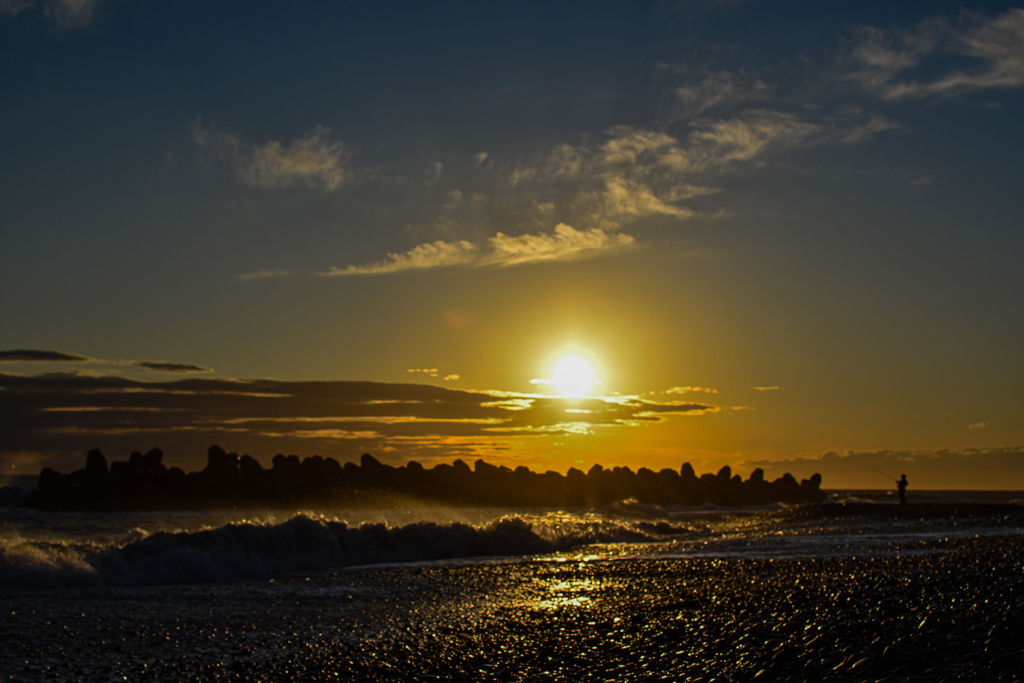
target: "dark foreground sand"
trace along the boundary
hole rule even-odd
[[[803,560],[549,561],[499,565],[346,572],[326,577],[292,578],[227,585],[36,592],[0,595],[0,680],[174,681],[407,680],[524,681],[1024,681],[1024,541],[1018,534],[918,545],[915,552],[890,557]]]

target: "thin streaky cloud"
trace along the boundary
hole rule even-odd
[[[579,260],[620,252],[635,245],[634,237],[623,234],[611,234],[599,229],[580,231],[564,224],[558,224],[553,232],[512,236],[499,233],[488,239],[485,247],[481,248],[467,241],[453,243],[440,240],[432,243],[418,245],[404,254],[389,254],[385,261],[360,266],[350,265],[344,268],[335,267],[321,275],[328,276],[382,274],[413,270],[422,270],[460,265],[478,267],[504,267],[532,263]]]
[[[681,394],[693,392],[698,393],[715,394],[719,393],[717,389],[707,387],[693,386],[681,386],[679,387],[673,387],[665,391],[664,393],[671,394]]]
[[[467,240],[454,243],[439,240],[434,242],[416,246],[404,254],[389,253],[385,260],[367,265],[350,265],[343,268],[334,267],[320,275],[331,277],[351,275],[377,275],[412,270],[423,270],[471,263],[478,258],[478,248]]]
[[[658,196],[656,192],[642,182],[621,178],[608,178],[605,184],[604,201],[601,211],[606,223],[611,222],[613,227],[646,216],[663,215],[672,216],[682,219],[690,218],[694,212],[687,208],[677,206]],[[673,196],[670,199],[675,200],[683,197]],[[673,193],[673,189],[665,193]]]
[[[948,23],[944,18],[933,18],[920,23],[912,29],[898,29],[886,30],[871,26],[860,27],[856,32],[857,41],[852,54],[854,61],[859,62],[863,68],[850,76],[869,88],[884,88],[888,82],[902,73],[915,67],[934,51],[950,30]]]
[[[69,363],[85,363],[106,365],[133,366],[156,372],[185,373],[198,373],[213,372],[211,368],[194,364],[176,363],[170,363],[163,361],[139,360],[125,360],[115,361],[95,359],[83,355],[51,350],[16,349],[12,350],[0,351],[0,362],[46,362]],[[94,373],[84,373],[77,371],[71,375],[94,376]],[[56,373],[60,376],[68,373]]]
[[[955,94],[979,89],[1000,88],[1016,88],[1024,85],[1024,10],[1019,7],[958,37],[957,44],[963,54],[982,61],[983,69],[970,72],[956,71],[933,83],[926,89],[926,94]]]
[[[280,269],[276,269],[274,270],[261,270],[253,272],[241,274],[236,276],[238,280],[247,281],[285,278],[291,275],[291,271]]]
[[[490,265],[507,266],[548,261],[565,261],[589,258],[603,254],[618,252],[633,247],[635,243],[634,237],[623,234],[608,234],[597,228],[586,231],[579,231],[566,224],[558,224],[551,234],[530,234],[512,237],[499,233],[489,240],[490,252],[478,264],[484,266]]]
[[[180,373],[184,374],[191,373],[199,373],[214,372],[211,368],[201,366],[193,364],[171,363],[160,361],[154,361],[143,360],[134,362],[131,364],[148,370],[161,372]]]
[[[851,145],[865,142],[884,132],[903,128],[903,124],[879,115],[872,115],[867,121],[861,124],[849,125],[842,125],[836,130],[832,132],[832,141],[838,144]]]
[[[0,362],[97,362],[93,359],[85,356],[53,350],[15,349],[13,350],[0,351]]]
[[[744,111],[730,117],[698,119],[690,124],[688,135],[679,138],[660,132],[620,125],[609,131],[610,137],[602,147],[598,167],[602,176],[641,182],[667,201],[677,201],[715,193],[716,189],[681,180],[686,176],[724,175],[739,167],[759,165],[770,155],[793,149],[825,144],[843,144],[866,141],[876,134],[900,126],[877,115],[867,116],[856,110],[824,117],[819,121],[809,120],[788,112],[761,108]]]
[[[689,119],[702,114],[708,111],[766,99],[772,95],[774,88],[759,78],[750,78],[743,74],[726,71],[706,72],[702,78],[675,88],[674,93],[678,101],[678,110],[675,115],[676,120]]]
[[[746,112],[737,117],[707,122],[691,136],[691,150],[687,157],[679,160],[694,170],[707,170],[740,163],[749,163],[777,148],[793,148],[820,137],[822,127],[818,124],[800,119],[794,115],[782,112],[763,109]]]

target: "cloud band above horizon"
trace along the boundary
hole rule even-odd
[[[95,446],[130,451],[158,444],[200,454],[211,442],[254,453],[336,451],[340,448],[379,452],[427,453],[432,457],[455,454],[482,455],[499,450],[502,439],[555,434],[586,434],[597,428],[630,427],[659,422],[672,415],[699,414],[718,410],[713,406],[689,402],[660,402],[634,397],[567,399],[495,392],[475,392],[418,384],[339,381],[306,382],[269,380],[188,379],[166,382],[144,382],[121,377],[56,374],[32,376],[0,374],[0,429],[5,435],[0,458],[26,453],[59,454],[70,459]]]

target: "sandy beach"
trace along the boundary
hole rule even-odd
[[[892,554],[804,559],[649,559],[591,560],[584,551],[495,564],[463,563],[363,569],[224,584],[15,592],[4,596],[0,635],[7,645],[0,659],[3,680],[159,681],[412,680],[519,681],[677,680],[700,681],[1010,681],[1023,679],[1024,541],[1019,533],[919,541]],[[1015,527],[1021,516],[996,513],[985,523]]]

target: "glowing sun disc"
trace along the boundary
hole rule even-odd
[[[594,375],[589,365],[578,357],[572,356],[560,362],[554,371],[552,382],[562,395],[569,396],[580,396],[586,393],[594,383]]]

